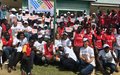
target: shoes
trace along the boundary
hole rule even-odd
[[[11,69],[12,68],[8,67],[8,73],[11,73]]]

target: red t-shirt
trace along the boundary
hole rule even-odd
[[[95,33],[94,35],[96,39],[95,44],[98,49],[102,49],[103,48],[102,45],[103,35],[102,34],[98,35]]]
[[[74,46],[81,47],[83,46],[83,41],[84,33],[80,32],[82,33],[79,33],[75,32],[74,42]]]
[[[12,36],[11,35],[9,41],[8,41],[4,38],[2,38],[3,47],[4,46],[12,46],[13,40]]]
[[[6,30],[6,25],[2,23],[2,31],[5,32]]]
[[[115,42],[115,38],[114,34],[108,35],[109,34],[104,34],[103,37],[103,41],[104,39],[105,43],[109,45],[112,50],[113,48],[113,43]]]
[[[47,55],[52,56],[53,54],[53,44],[51,44],[49,48],[46,43],[44,46],[45,53],[46,57]]]
[[[93,37],[92,33],[88,33],[90,34],[86,34],[85,33],[84,38],[88,38],[89,42],[89,46],[92,46],[92,37]]]
[[[61,28],[59,26],[57,30],[59,35],[62,36],[64,32],[64,28],[65,27]]]

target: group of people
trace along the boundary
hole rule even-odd
[[[55,22],[55,27],[54,24],[54,16],[51,16],[50,12],[42,13],[33,11],[33,13],[30,13],[27,8],[26,10],[18,9],[18,11],[14,8],[12,8],[8,11],[10,15],[6,15],[3,20],[2,18],[0,21],[0,63],[3,64],[3,63],[8,65],[8,72],[12,72],[10,71],[15,70],[17,65],[19,61],[21,65],[20,69],[22,74],[23,75],[31,75],[31,71],[33,67],[33,64],[38,65],[44,65],[46,66],[50,64],[55,64],[59,66],[68,70],[81,72],[79,73],[82,75],[88,75],[92,73],[92,71],[100,66],[100,67],[105,70],[108,66],[110,69],[110,73],[111,75],[115,72],[118,72],[118,67],[120,60],[120,11],[111,10],[106,12],[100,11],[97,13],[93,13],[89,15],[88,16],[85,12],[80,14],[70,13],[70,12],[57,15]]]

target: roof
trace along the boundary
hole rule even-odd
[[[120,0],[98,0],[94,3],[98,3],[111,4],[120,4]]]

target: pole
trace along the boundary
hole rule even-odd
[[[55,38],[56,28],[55,24],[56,26],[56,0],[54,0],[54,35],[53,33],[54,45],[55,43]]]

